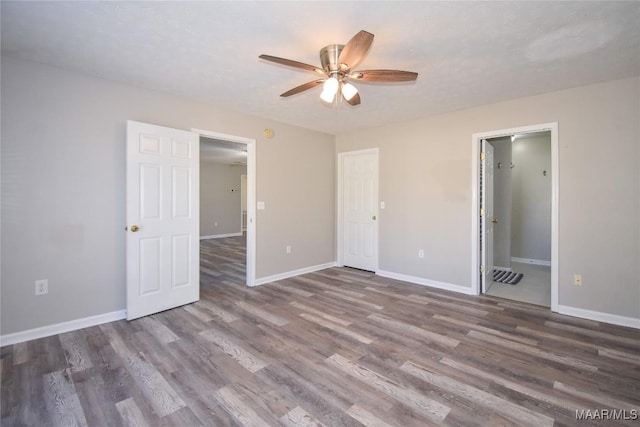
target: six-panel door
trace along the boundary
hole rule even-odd
[[[199,300],[199,136],[195,133],[131,121],[127,121],[127,232],[127,320],[134,319]]]

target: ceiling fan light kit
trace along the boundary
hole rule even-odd
[[[321,99],[328,103],[332,103],[338,91],[338,89],[340,84],[338,80],[335,76],[331,76],[324,82],[323,86],[323,90],[320,96]]]
[[[368,82],[389,83],[413,81],[417,79],[418,74],[414,72],[395,70],[372,70],[350,71],[363,60],[373,41],[374,35],[366,31],[362,30],[353,37],[346,45],[336,44],[328,45],[320,50],[321,68],[296,61],[264,54],[258,57],[261,59],[324,75],[324,79],[319,79],[303,84],[283,93],[280,97],[287,97],[307,90],[322,84],[323,88],[320,97],[323,102],[332,103],[338,94],[349,104],[353,106],[359,105],[361,101],[357,88],[349,80]]]

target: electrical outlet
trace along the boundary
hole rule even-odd
[[[583,282],[582,275],[578,274],[575,274],[574,277],[574,285],[577,286],[582,286],[583,284]]]
[[[214,227],[218,227],[218,223],[216,220],[214,223]]]
[[[424,258],[424,250],[420,249],[418,252],[418,258]]]
[[[291,254],[292,249],[290,245],[287,245],[286,248],[286,252],[287,254]]]
[[[35,296],[48,294],[48,280],[46,279],[42,279],[40,280],[36,280],[35,283]]]

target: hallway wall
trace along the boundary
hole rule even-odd
[[[551,138],[550,131],[516,138],[512,145],[512,160],[514,167],[511,171],[512,211],[511,234],[511,257],[536,261],[536,263],[551,263],[551,257]]]

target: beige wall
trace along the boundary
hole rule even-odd
[[[551,215],[552,211],[551,164],[551,132],[544,132],[516,139],[512,145],[512,160],[515,166],[512,170],[512,187],[511,256],[520,258],[551,262]],[[548,172],[544,176],[543,171]]]
[[[257,278],[265,277],[335,260],[335,152],[380,147],[380,200],[386,202],[386,209],[380,212],[380,269],[469,287],[471,246],[471,137],[473,133],[558,121],[560,139],[559,252],[559,304],[630,317],[640,318],[640,79],[636,78],[583,87],[355,132],[335,137],[166,95],[41,65],[2,57],[2,91],[1,334],[5,334],[125,309],[125,198],[125,120],[134,120],[182,129],[198,128],[257,139],[257,201],[265,201],[266,210],[257,211]],[[34,279],[49,278],[49,295],[34,297]],[[583,274],[584,287],[572,286],[573,273]],[[262,139],[262,130],[268,127],[276,130],[274,139]],[[417,259],[417,249],[425,249],[425,260]],[[292,254],[285,254],[285,245],[292,245]]]
[[[241,211],[242,207],[241,176],[246,174],[246,166],[231,165],[205,161],[201,161],[200,166],[200,236],[211,236],[237,233],[241,233]]]
[[[265,141],[265,148],[258,158],[259,177],[264,165],[271,165],[268,176],[269,180],[258,180],[258,201],[264,201],[266,209],[259,212],[260,223],[263,230],[274,230],[268,234],[271,240],[267,241],[258,237],[260,277],[275,275],[283,271],[291,271],[306,265],[315,265],[335,261],[335,149],[333,138],[310,140],[308,131],[297,129],[290,134],[292,140],[306,141],[306,146],[293,144],[281,144],[276,138]],[[285,256],[287,244],[292,247],[292,253]],[[265,185],[269,185],[269,190],[267,195]],[[327,210],[331,210],[331,215],[326,215]]]
[[[557,121],[559,126],[559,304],[589,310],[640,319],[640,78],[633,78],[550,93],[341,135],[336,138],[337,152],[376,147],[380,148],[380,200],[386,202],[386,209],[380,211],[380,269],[470,288],[471,271],[471,134]],[[584,285],[578,288],[572,284],[575,272],[583,275]],[[419,248],[425,248],[425,259],[420,261],[416,255]]]
[[[335,260],[334,221],[334,136],[220,109],[208,105],[33,63],[3,57],[1,65],[2,119],[1,333],[5,334],[125,309],[125,132],[127,119],[182,129],[196,128],[257,139],[257,199],[266,202],[267,210],[257,212],[257,278],[264,277]],[[49,278],[49,295],[34,297],[34,280]],[[276,137],[266,140],[262,136],[264,128],[274,128]],[[285,255],[284,244],[290,244],[295,251]]]

